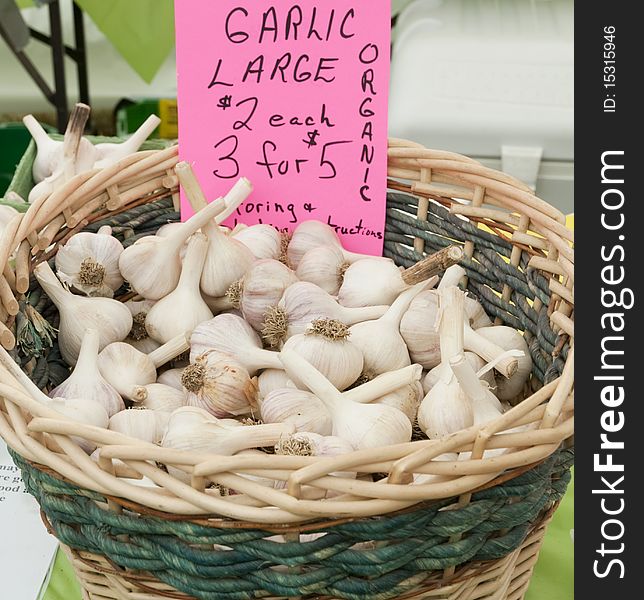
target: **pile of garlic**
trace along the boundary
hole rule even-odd
[[[95,169],[101,169],[114,165],[123,158],[137,151],[142,144],[161,122],[159,116],[151,115],[125,142],[92,144],[87,138],[82,135],[90,113],[90,107],[78,102],[72,111],[63,140],[59,141],[51,138],[31,113],[23,118],[23,122],[34,140],[36,147],[36,155],[32,169],[32,174],[35,185],[29,193],[28,202],[32,203],[52,193],[73,176]]]
[[[42,402],[72,419],[112,430],[161,447],[226,455],[251,453],[274,445],[277,453],[322,456],[409,442],[415,424],[432,439],[493,419],[520,398],[531,370],[531,358],[522,335],[509,327],[493,326],[480,304],[455,286],[466,274],[457,264],[447,269],[435,290],[438,276],[411,285],[392,260],[346,252],[332,227],[313,220],[297,225],[284,252],[284,235],[265,224],[227,230],[218,224],[248,197],[253,187],[242,177],[226,196],[207,205],[186,221],[123,249],[107,227],[95,233],[77,233],[58,251],[55,274],[46,261],[35,267],[34,274],[61,314],[58,341],[63,358],[74,368],[69,379],[46,395],[29,387]],[[176,171],[185,190],[193,195],[195,180],[188,165],[180,162]],[[112,298],[124,284],[137,295],[124,304]],[[190,468],[168,465],[169,473],[189,483]],[[281,490],[285,482],[252,478]],[[79,439],[80,446],[90,454],[96,447]],[[356,472],[337,474],[356,478]]]

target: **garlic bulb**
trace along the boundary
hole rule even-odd
[[[342,284],[338,293],[338,300],[343,306],[354,307],[382,304],[391,304],[399,294],[409,287],[403,279],[403,272],[390,258],[376,257],[370,257],[361,259],[353,263],[345,270]]]
[[[10,374],[29,394],[32,398],[46,406],[75,421],[85,424],[103,428],[107,426],[109,418],[105,409],[102,404],[90,399],[64,398],[49,398],[25,373],[4,348],[0,344],[0,363]],[[72,437],[89,455],[96,446],[93,442],[76,437]]]
[[[350,263],[346,261],[340,248],[334,245],[329,245],[312,248],[306,252],[299,262],[296,273],[299,280],[313,283],[331,295],[337,295],[343,280],[344,273]]]
[[[365,257],[366,255],[350,252],[344,249],[335,231],[328,225],[322,222],[314,220],[300,222],[294,230],[288,246],[287,253],[288,260],[293,269],[297,269],[302,258],[306,252],[315,247],[332,245],[338,248],[344,256],[345,260],[351,263]]]
[[[367,321],[354,325],[349,329],[351,342],[360,349],[364,357],[364,372],[369,378],[390,371],[410,365],[411,361],[405,342],[399,331],[401,320],[413,299],[428,286],[436,282],[437,278],[433,278],[430,282],[422,282],[401,293],[384,315],[377,320]]]
[[[156,411],[145,409],[134,408],[122,411],[112,416],[109,421],[109,429],[145,442],[152,443],[157,443],[161,440],[169,415],[165,416]]]
[[[257,260],[244,275],[240,303],[242,313],[247,322],[257,331],[261,331],[266,313],[269,308],[278,304],[286,289],[298,280],[292,270],[279,261],[271,259]]]
[[[231,455],[246,449],[265,447],[276,444],[283,436],[293,433],[295,428],[291,425],[285,424],[244,425],[232,419],[218,419],[203,409],[192,407],[184,407],[174,411],[170,416],[165,433],[161,442],[162,447],[183,450],[198,450],[221,455]]]
[[[349,401],[318,371],[309,363],[292,351],[282,351],[280,357],[287,371],[292,377],[296,374],[298,379],[326,405],[332,417],[333,424],[332,435],[343,438],[357,450],[407,442],[411,439],[412,427],[408,418],[400,411],[390,406],[379,404],[362,404]]]
[[[420,364],[427,369],[432,369],[441,363],[440,338],[436,321],[438,311],[439,297],[437,292],[433,290],[428,290],[415,297],[400,322],[400,333],[408,349],[412,361]]]
[[[122,244],[111,235],[111,228],[107,226],[100,228],[97,233],[81,232],[74,235],[57,252],[55,262],[58,277],[65,284],[89,296],[100,296],[112,298],[114,294],[124,283],[118,267],[118,261],[123,249]]]
[[[88,170],[92,167],[96,153],[95,148],[88,139],[81,137],[91,109],[85,104],[77,103],[71,111],[65,132],[62,145],[52,149],[51,155],[47,160],[48,165],[52,170],[30,190],[27,200],[31,203],[52,193],[75,175]],[[30,115],[24,121],[29,129],[31,118],[36,125],[33,129],[40,129],[35,135],[46,135]]]
[[[219,199],[209,204],[175,229],[168,237],[163,238],[148,236],[141,238],[124,250],[119,259],[119,268],[123,276],[137,292],[145,298],[155,300],[165,297],[177,286],[181,271],[180,250],[187,239],[199,229],[205,226],[215,217],[230,207],[239,205],[247,198],[252,189],[250,182],[242,177],[235,185],[224,199]]]
[[[521,353],[518,351],[505,351],[504,348],[491,339],[491,335],[483,332],[490,330],[497,329],[488,327],[474,331],[467,322],[464,325],[464,345],[465,349],[472,351],[494,365],[494,369],[508,379],[514,375],[518,368],[518,361],[517,356]]]
[[[181,380],[183,368],[174,368],[163,371],[157,378],[157,383],[174,388],[183,392],[183,388]]]
[[[451,368],[448,365],[442,363],[428,372],[423,380],[422,386],[425,394],[444,376],[445,369]],[[486,364],[484,360],[476,354],[472,352],[467,351],[464,353],[466,358],[476,372],[480,371]],[[489,370],[480,375],[480,380],[487,382],[490,388],[495,386],[495,380],[494,375],[491,370]]]
[[[244,244],[251,252],[256,259],[273,259],[278,260],[282,251],[282,235],[272,226],[265,224],[258,224],[240,229],[232,234],[234,239]]]
[[[121,159],[130,154],[135,153],[161,122],[161,119],[156,115],[152,114],[140,125],[138,129],[125,140],[119,143],[100,143],[95,145],[96,157],[95,168],[105,168],[116,163]]]
[[[261,401],[272,391],[287,387],[296,387],[289,377],[283,369],[265,369],[257,376],[258,396],[258,400]]]
[[[86,399],[99,403],[104,407],[109,417],[126,408],[121,397],[115,389],[101,376],[97,363],[99,343],[99,335],[95,329],[87,329],[83,338],[79,355],[78,361],[71,375],[61,384],[50,392],[50,397]]]
[[[279,455],[314,456],[336,456],[349,453],[353,451],[352,445],[344,439],[338,437],[327,435],[323,435],[311,432],[297,432],[291,435],[286,436],[275,445],[275,453]],[[352,473],[348,477],[355,477],[356,473]]]
[[[63,142],[54,140],[50,137],[34,116],[30,114],[23,117],[23,123],[31,135],[36,145],[37,150],[32,169],[32,175],[35,183],[39,183],[59,168],[63,155]]]
[[[477,330],[477,334],[489,341],[497,345],[504,350],[516,350],[523,354],[517,356],[517,368],[510,378],[502,377],[497,378],[495,393],[500,400],[506,400],[515,404],[522,391],[527,380],[532,370],[532,359],[525,338],[515,329],[505,326],[495,326]]]
[[[174,337],[184,332],[189,335],[198,324],[212,318],[212,313],[200,295],[199,282],[208,247],[208,242],[204,234],[196,233],[190,238],[179,281],[174,291],[154,304],[147,314],[145,325],[146,330],[151,338],[161,343],[165,343]]]
[[[443,376],[432,388],[422,401],[418,411],[418,424],[430,439],[442,437],[471,426],[473,422],[473,409],[470,401],[463,391],[450,368],[443,371]],[[439,291],[440,303],[439,325],[440,337],[440,349],[443,363],[449,364],[450,359],[463,353],[464,295],[454,285]]]
[[[124,341],[144,353],[149,353],[158,348],[161,344],[149,336],[145,326],[145,320],[149,311],[155,303],[155,301],[147,300],[138,301],[132,300],[128,300],[124,304],[131,312],[133,319],[132,329]]]
[[[461,353],[449,359],[449,364],[462,390],[470,400],[473,412],[473,423],[476,425],[482,425],[490,421],[495,419],[502,414],[502,406],[498,399],[489,389],[486,383],[480,381],[470,363],[468,362],[463,353]]]
[[[101,375],[118,391],[121,396],[132,400],[136,392],[135,387],[155,383],[157,376],[156,369],[188,350],[189,344],[184,334],[180,335],[148,354],[142,353],[129,344],[122,342],[118,342],[107,345],[98,355],[98,365]]]
[[[291,388],[282,388],[271,391],[263,400],[261,404],[261,418],[266,423],[285,423],[292,424],[297,432],[311,432],[322,435],[331,435],[333,423],[330,412],[322,401],[310,392]]]
[[[439,335],[436,320],[438,313],[438,290],[429,290],[421,293],[414,299],[401,321],[400,332],[408,348],[412,361],[417,362],[427,369],[432,369],[440,364],[441,359]],[[464,303],[465,314],[469,322],[465,326],[473,332],[473,323],[477,324],[477,328],[487,327],[491,322],[485,313],[481,314],[482,307],[476,300],[465,296]],[[465,348],[479,354],[476,349],[481,347],[481,339],[475,335],[465,336]],[[488,361],[498,357],[498,346],[495,352],[489,347],[487,353],[491,358],[481,355]],[[456,265],[449,268],[454,269]],[[503,368],[508,365],[504,363]]]
[[[344,390],[356,381],[362,372],[364,364],[362,349],[351,342],[349,328],[341,322],[333,319],[316,319],[310,325],[304,334],[298,334],[289,338],[283,346],[283,350],[292,350],[310,363],[317,369],[336,387],[340,390]],[[295,385],[299,383],[296,378]]]
[[[200,283],[203,293],[213,297],[223,296],[231,285],[242,278],[255,259],[252,253],[246,246],[236,239],[225,234],[213,223],[209,222],[201,228],[207,236],[208,240],[207,252]]]
[[[394,391],[384,395],[373,401],[373,403],[387,405],[397,409],[406,415],[412,425],[415,423],[419,406],[424,396],[422,385],[418,381],[401,387]]]
[[[317,286],[308,282],[297,282],[288,287],[285,291],[277,307],[272,307],[267,313],[262,330],[263,337],[267,343],[273,347],[279,347],[285,340],[294,335],[305,332],[310,323],[317,319],[334,319],[350,325],[366,320],[380,318],[387,310],[389,306],[377,306],[354,308],[342,307],[333,297]]]
[[[281,369],[282,365],[277,354],[268,350],[264,350],[259,336],[245,320],[238,316],[224,313],[202,323],[195,328],[190,339],[190,359],[193,363],[198,356],[210,350],[216,350],[233,355],[248,372],[250,376],[254,376],[258,370],[266,368],[274,368]]]
[[[50,398],[45,397],[43,399],[48,407],[58,412],[71,420],[87,425],[103,428],[108,427],[109,417],[103,405],[95,400],[78,398]],[[80,437],[72,436],[72,438],[87,454],[91,454],[96,447],[95,443]]]
[[[168,222],[160,227],[156,232],[155,236],[163,238],[171,236],[177,229],[181,227],[181,222]]]
[[[247,370],[229,354],[216,351],[209,351],[197,357],[193,363],[184,368],[182,375],[182,384],[187,393],[187,405],[204,409],[218,418],[249,413],[256,405],[257,388],[255,383],[250,377]]]
[[[419,381],[422,374],[422,366],[415,364],[382,374],[375,378],[343,392],[341,395],[349,401],[361,403],[367,403],[374,402],[386,395],[393,393],[405,386],[413,385]]]
[[[96,329],[99,334],[99,350],[104,348],[107,344],[125,339],[132,327],[132,316],[128,308],[116,300],[98,297],[92,298],[74,295],[63,287],[49,266],[47,262],[42,262],[34,268],[34,274],[42,287],[59,310],[60,320],[58,336],[59,347],[63,358],[68,364],[72,365],[76,363],[84,334],[87,329]]]
[[[65,162],[64,141],[53,140],[35,118],[30,114],[22,118],[24,124],[34,140],[37,150],[32,169],[32,175],[34,181],[37,185],[57,172],[61,172]],[[72,125],[73,131],[66,131],[68,140],[73,132],[74,142],[78,142],[78,148],[75,154],[75,162],[73,166],[73,172],[78,173],[88,170],[92,167],[95,156],[95,146],[85,138],[76,139],[81,135],[89,112],[86,106],[78,104],[73,111],[76,119],[73,123],[71,117],[68,126]]]
[[[150,410],[170,413],[179,408],[187,405],[187,397],[183,390],[159,383],[152,383],[144,386],[135,386],[132,400],[142,407]]]

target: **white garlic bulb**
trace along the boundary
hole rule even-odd
[[[438,306],[438,290],[426,290],[419,294],[412,302],[409,308],[402,318],[400,326],[400,332],[408,348],[412,361],[417,362],[427,369],[432,369],[440,364],[441,360],[439,335],[437,326]],[[485,313],[481,314],[482,308],[478,302],[472,298],[464,296],[464,311],[467,319],[465,325],[466,329],[473,330],[473,322],[479,328],[487,327],[491,322]],[[465,340],[465,348],[477,353],[481,340],[477,335],[466,335]],[[482,357],[490,361],[498,357],[498,346],[496,352],[487,353],[492,358]],[[454,269],[457,265],[449,268]]]
[[[262,348],[262,344],[258,335],[246,321],[239,316],[226,313],[222,313],[209,320],[202,323],[195,328],[190,338],[190,359],[193,363],[198,356],[212,350],[216,350],[230,354],[236,358],[253,377],[258,371],[267,368],[274,368],[281,369],[282,366],[277,353]]]
[[[232,233],[234,239],[242,243],[249,249],[256,259],[273,259],[278,260],[282,252],[283,239],[281,233],[271,226],[266,224],[255,224]]]
[[[413,299],[429,285],[435,284],[436,278],[428,282],[422,282],[401,293],[384,315],[377,320],[367,321],[354,325],[349,329],[351,342],[360,349],[364,357],[364,371],[370,377],[410,365],[411,361],[405,341],[399,332],[401,320]]]
[[[208,248],[208,241],[203,234],[195,233],[189,241],[179,281],[175,289],[168,295],[155,303],[153,307],[148,311],[144,326],[150,337],[159,342],[164,343],[184,332],[189,335],[197,324],[212,318],[212,313],[202,298],[199,289],[199,284]]]
[[[243,425],[234,419],[218,419],[206,411],[195,407],[182,407],[171,414],[165,433],[161,442],[162,447],[183,450],[199,450],[220,455],[231,455],[246,449],[266,447],[275,444],[284,436],[294,432],[293,426],[284,424]]]
[[[272,391],[287,387],[296,387],[289,377],[283,369],[265,369],[257,376],[258,396],[258,400],[261,402]]]
[[[173,388],[177,390],[183,391],[181,379],[183,371],[183,368],[174,368],[172,369],[168,369],[164,371],[159,375],[157,379],[157,383],[165,385]]]
[[[281,262],[271,259],[257,260],[244,275],[240,303],[241,311],[247,322],[257,331],[261,331],[266,313],[269,307],[276,306],[287,288],[298,280],[295,273]]]
[[[364,364],[362,349],[352,343],[350,329],[340,321],[329,319],[316,319],[310,324],[305,333],[292,336],[285,342],[283,349],[292,350],[305,359],[317,369],[336,387],[340,390],[344,390],[356,381],[362,373]],[[295,380],[296,386],[299,381]]]
[[[366,255],[351,252],[344,249],[335,231],[328,225],[320,221],[312,220],[300,222],[294,230],[287,251],[288,260],[293,269],[297,269],[302,258],[306,252],[313,248],[332,245],[340,249],[344,256],[346,261],[350,263],[365,257]]]
[[[331,295],[337,295],[344,278],[344,273],[350,264],[345,259],[341,249],[333,245],[312,248],[306,252],[299,262],[296,273],[299,280],[313,283]]]
[[[187,393],[187,404],[207,411],[217,417],[226,417],[247,414],[253,410],[256,406],[257,387],[255,381],[251,379],[247,371],[232,355],[212,350],[198,357],[188,366],[184,368],[182,375],[182,384]]]
[[[145,298],[155,300],[165,297],[176,288],[181,271],[180,251],[186,240],[199,229],[206,226],[216,216],[224,213],[228,208],[241,204],[250,194],[252,187],[246,178],[242,178],[233,187],[225,199],[219,199],[209,204],[180,225],[167,237],[148,236],[141,238],[124,250],[119,259],[119,268],[122,275],[139,294]]]
[[[128,343],[140,351],[147,354],[158,348],[161,344],[149,336],[145,326],[145,320],[149,311],[155,303],[155,301],[147,300],[138,301],[134,300],[127,300],[124,304],[131,312],[133,319],[132,329],[124,341]]]
[[[461,353],[449,359],[449,365],[461,388],[471,402],[473,414],[473,423],[476,425],[482,425],[499,417],[503,412],[501,404],[498,399],[490,390],[487,384],[479,379],[471,365],[467,360],[462,352]]]
[[[461,388],[453,372],[443,369],[443,375],[424,398],[418,410],[418,424],[430,439],[440,438],[473,425],[473,409],[470,401]],[[449,366],[449,359],[463,354],[464,294],[453,285],[439,291],[440,305],[439,322],[441,361]]]
[[[123,249],[122,244],[111,235],[111,229],[108,225],[100,228],[97,233],[81,232],[74,235],[57,252],[55,262],[58,278],[65,284],[89,296],[100,296],[112,298],[114,294],[123,284],[123,279],[118,267],[118,261]]]
[[[494,326],[477,330],[477,334],[507,351],[512,350],[517,350],[517,370],[508,378],[502,376],[498,377],[496,382],[495,393],[500,400],[505,400],[516,403],[532,370],[532,360],[528,346],[523,335],[511,327],[503,326]]]
[[[25,373],[4,348],[0,344],[0,363],[21,386],[28,392],[31,397],[45,406],[54,410],[70,419],[84,424],[103,428],[107,427],[109,417],[103,405],[91,399],[65,398],[49,398]],[[95,449],[96,443],[75,436],[71,438],[89,455]]]
[[[361,259],[353,263],[345,270],[342,284],[338,293],[338,300],[343,306],[354,307],[382,304],[391,304],[399,294],[410,286],[403,279],[403,272],[391,259],[380,257],[371,257]]]
[[[23,117],[22,121],[34,140],[37,150],[32,169],[32,174],[35,184],[39,183],[58,169],[63,157],[63,141],[52,140],[39,122],[30,114]]]
[[[157,115],[152,114],[140,125],[138,129],[125,140],[118,143],[111,143],[107,142],[96,144],[95,148],[96,154],[95,161],[95,168],[105,168],[116,163],[121,159],[130,154],[136,152],[143,143],[152,133],[161,122],[161,120]]]
[[[282,388],[271,391],[263,400],[261,404],[261,418],[266,423],[288,423],[293,425],[298,432],[311,432],[323,435],[330,435],[332,431],[332,420],[330,412],[322,401],[310,392],[291,388]]]
[[[101,376],[97,363],[99,343],[99,336],[97,331],[93,329],[87,329],[83,338],[79,358],[71,375],[61,384],[50,392],[50,397],[86,399],[99,403],[104,407],[109,417],[126,408],[118,392]]]
[[[271,347],[278,347],[288,338],[299,333],[304,333],[312,321],[325,318],[337,320],[349,325],[364,321],[381,317],[387,310],[388,306],[375,306],[355,308],[342,307],[336,299],[314,284],[307,282],[297,282],[288,287],[285,291],[277,307],[273,307],[269,309],[265,318],[262,333],[264,339]]]
[[[422,385],[417,381],[399,388],[394,391],[384,395],[372,402],[374,403],[387,405],[395,408],[402,412],[409,419],[412,426],[415,422],[419,406],[424,396]]]
[[[407,442],[411,440],[412,428],[410,421],[401,411],[383,404],[365,404],[349,401],[324,376],[305,360],[292,351],[281,351],[280,356],[287,372],[293,377],[296,373],[297,378],[327,406],[333,421],[332,435],[340,437],[348,442],[357,450]]]
[[[464,307],[466,317],[469,321],[470,326],[475,330],[484,327],[492,326],[492,321],[486,313],[481,304],[474,298],[466,295]],[[458,264],[454,264],[447,269],[443,275],[438,286],[438,290],[444,289],[451,286],[458,286],[466,275],[465,269]]]
[[[349,453],[353,451],[352,445],[344,439],[338,437],[310,432],[297,432],[281,439],[275,447],[275,453],[279,455],[322,456],[336,456]],[[355,478],[355,472],[351,475]]]
[[[108,415],[103,405],[95,400],[76,398],[54,398],[48,399],[47,406],[58,412],[71,420],[87,425],[103,428],[107,428],[109,420]],[[96,447],[95,442],[76,436],[71,437],[87,454],[91,454]]]
[[[207,251],[200,282],[201,289],[204,294],[213,297],[223,296],[231,285],[242,278],[255,259],[251,251],[242,243],[235,238],[227,235],[220,231],[216,224],[210,222],[202,227],[202,231],[207,235],[208,241]]]
[[[165,425],[169,417],[152,410],[135,408],[124,410],[112,416],[109,421],[109,429],[145,442],[152,443],[158,443],[161,439]]]
[[[87,329],[96,329],[99,334],[99,349],[104,348],[107,344],[125,339],[132,327],[132,316],[128,308],[116,300],[101,297],[91,298],[74,295],[63,287],[49,266],[47,262],[42,262],[34,268],[34,275],[47,294],[59,310],[60,320],[58,337],[59,347],[63,358],[68,364],[72,365],[76,363],[84,334]]]
[[[178,408],[187,405],[187,398],[183,389],[178,389],[158,382],[140,386],[135,386],[132,401],[142,407],[151,410],[171,413]]]
[[[425,394],[445,375],[445,370],[450,368],[448,365],[442,363],[430,370],[426,375],[423,380],[422,386]],[[476,354],[472,352],[466,351],[465,356],[468,361],[476,372],[480,371],[486,364],[484,360]],[[495,387],[495,379],[492,370],[487,370],[479,378],[488,383],[490,387]]]
[[[188,350],[189,344],[185,336],[181,334],[147,355],[128,344],[123,342],[118,342],[107,345],[98,355],[98,366],[102,376],[117,390],[122,397],[132,400],[136,392],[135,387],[154,383],[158,377],[156,369]]]

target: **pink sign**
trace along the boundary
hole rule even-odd
[[[191,163],[208,199],[223,195],[241,175],[250,178],[255,190],[227,223],[267,223],[292,230],[298,222],[314,219],[333,225],[348,249],[381,255],[383,245],[386,193],[387,118],[390,54],[390,0],[325,0],[300,2],[277,0],[175,0],[180,156]],[[190,215],[190,206],[182,199],[182,215]]]

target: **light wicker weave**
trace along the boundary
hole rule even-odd
[[[390,178],[385,253],[401,264],[411,265],[427,253],[453,243],[463,243],[469,290],[480,299],[491,317],[524,331],[535,363],[527,398],[484,428],[472,427],[439,440],[422,440],[330,458],[265,455],[222,457],[164,449],[109,431],[83,426],[61,417],[32,398],[28,390],[0,366],[0,434],[28,469],[44,470],[82,490],[78,494],[102,501],[117,514],[165,515],[177,520],[226,527],[284,532],[286,542],[298,545],[299,535],[307,531],[330,531],[346,522],[360,523],[362,518],[420,509],[437,500],[441,509],[465,510],[487,488],[493,489],[540,464],[566,445],[573,435],[573,266],[572,233],[565,226],[565,215],[536,197],[523,183],[458,154],[429,150],[406,141],[390,140],[388,174]],[[156,199],[172,194],[176,200],[176,147],[138,153],[109,169],[79,176],[11,222],[0,244],[0,260],[5,272],[0,278],[0,342],[12,349],[18,324],[13,315],[24,318],[24,295],[30,288],[30,271],[37,262],[53,257],[59,244],[78,230],[111,221],[136,234],[137,210],[149,209],[141,218],[143,233],[158,226],[174,209]],[[324,582],[278,596],[369,598],[517,599],[523,597],[545,525],[544,515],[558,498],[544,490],[536,507],[542,517],[528,516],[521,536],[538,523],[525,542],[511,542],[512,553],[481,566],[451,559],[428,566],[423,577],[396,580],[387,591],[387,580],[370,595],[363,591],[324,595]],[[169,592],[167,584],[148,584],[165,591],[150,593],[115,572],[115,562],[84,554],[82,550],[72,552],[76,570],[90,598],[145,599],[188,596]],[[48,354],[25,343],[14,356],[40,388],[60,379],[55,349]],[[70,437],[92,439],[101,449],[99,463],[92,461]],[[263,590],[199,596],[205,598],[279,597]],[[377,481],[336,477],[341,470],[388,474]],[[287,482],[286,491],[268,488],[239,474],[253,475]],[[192,474],[191,486],[168,475],[162,464],[176,466]],[[411,485],[414,473],[446,476],[442,482]],[[440,454],[471,450],[471,460],[435,461]],[[159,487],[141,487],[118,475],[145,475]],[[468,533],[457,529],[445,541],[460,549]],[[438,589],[428,571],[437,570],[441,577],[457,577]],[[37,292],[31,300],[47,316],[53,313]],[[534,430],[518,433],[498,433],[523,424],[534,424]],[[502,456],[482,457],[485,449],[508,448]],[[212,484],[236,490],[237,494],[223,497]],[[507,533],[504,523],[485,540]],[[113,458],[123,460],[127,467],[114,467]],[[17,247],[14,261],[8,258]]]

